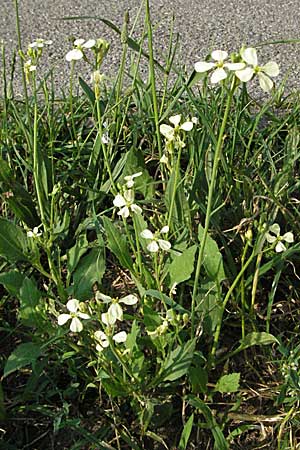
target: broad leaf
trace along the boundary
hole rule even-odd
[[[214,389],[216,391],[223,393],[237,392],[239,389],[240,373],[232,373],[223,376],[219,379]]]
[[[267,345],[275,343],[279,344],[279,342],[276,337],[271,334],[264,332],[253,332],[246,335],[244,339],[240,340],[240,343],[239,350],[243,350],[249,347],[256,345]]]
[[[174,381],[180,378],[185,375],[188,371],[190,365],[193,358],[195,346],[195,339],[193,339],[178,347],[169,353],[166,359],[163,363],[161,370],[162,371],[161,376],[162,381]]]
[[[184,281],[189,280],[194,270],[195,254],[196,254],[197,246],[193,245],[182,252],[182,254],[178,256],[173,256],[172,259],[173,259],[169,267],[170,281],[170,288],[175,284],[178,284]]]
[[[28,260],[28,251],[29,245],[28,239],[24,230],[10,221],[2,218],[0,218],[0,255],[6,259],[11,263],[19,262]]]
[[[23,343],[18,346],[9,356],[4,368],[4,372],[3,377],[5,377],[17,370],[18,370],[26,366],[34,363],[41,354],[41,348],[37,344],[31,343]]]
[[[42,312],[38,308],[41,303],[42,294],[41,293],[33,280],[26,277],[20,289],[18,297],[20,301],[20,306],[19,310],[18,317],[24,325],[34,327],[43,327],[43,321]]]
[[[3,284],[5,288],[9,293],[11,295],[15,297],[19,297],[19,293],[22,285],[26,277],[25,275],[21,273],[17,270],[7,272],[3,273],[0,274],[0,284]]]
[[[226,278],[223,266],[223,259],[216,242],[207,234],[206,239],[204,250],[204,259],[203,263],[208,276],[213,280],[217,282],[220,282]],[[200,223],[198,229],[198,238],[201,244],[204,234],[204,229]]]
[[[93,290],[92,291],[93,286],[96,282],[100,284],[105,271],[105,264],[104,249],[99,247],[92,249],[88,254],[81,258],[73,275],[73,285],[71,288],[72,294],[76,299],[81,300],[85,300],[91,297]]]
[[[126,238],[121,232],[117,226],[112,223],[110,219],[103,217],[102,219],[106,234],[109,248],[114,254],[118,259],[120,263],[123,267],[133,271],[133,262],[129,250],[127,243]]]

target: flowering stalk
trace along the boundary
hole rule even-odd
[[[237,85],[236,83],[236,79],[234,76],[231,86],[227,100],[226,106],[220,130],[216,147],[214,158],[212,171],[211,178],[209,186],[205,222],[203,236],[200,246],[197,263],[194,283],[192,296],[191,313],[191,334],[193,338],[195,326],[195,304],[196,296],[198,292],[198,286],[201,268],[203,263],[204,253],[210,222],[213,202],[213,198],[218,170],[218,167],[221,155],[224,139],[225,129],[227,122],[232,102],[234,92]]]

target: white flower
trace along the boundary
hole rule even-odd
[[[45,44],[46,45],[50,45],[54,42],[51,40],[45,40],[40,38],[28,45],[30,46],[27,47],[32,48],[43,48]]]
[[[124,218],[128,218],[131,212],[138,214],[139,214],[143,211],[142,210],[139,206],[134,203],[134,194],[133,190],[129,189],[124,191],[123,195],[119,194],[117,194],[113,201],[114,206],[121,208],[118,214]]]
[[[171,246],[170,242],[159,238],[160,234],[165,234],[169,232],[169,228],[168,226],[164,226],[159,232],[154,234],[148,229],[143,230],[140,235],[141,237],[145,239],[149,239],[151,241],[147,246],[148,251],[152,253],[154,253],[158,252],[159,248],[165,251],[168,251],[171,247]]]
[[[99,343],[96,346],[97,351],[102,352],[105,347],[106,349],[109,345],[109,341],[108,337],[103,331],[99,330],[94,333],[94,336]],[[121,331],[113,336],[112,338],[115,342],[120,343],[125,342],[127,338],[127,334],[125,331]]]
[[[38,237],[42,235],[42,233],[43,232],[39,231],[38,227],[34,227],[33,230],[29,230],[27,233],[27,236],[30,238],[34,238]]]
[[[135,173],[132,175],[125,176],[124,179],[126,181],[126,185],[129,189],[133,187],[135,182],[134,183],[134,178],[138,177],[142,175],[142,172],[137,172],[139,173]]]
[[[111,140],[107,131],[103,133],[101,137],[101,142],[104,144],[108,144]]]
[[[242,70],[238,70],[235,74],[242,82],[246,82],[250,80],[255,74],[258,76],[260,85],[265,92],[269,92],[272,88],[274,84],[272,80],[268,77],[276,77],[279,73],[279,67],[277,63],[272,61],[269,62],[263,66],[258,66],[257,53],[256,48],[246,48],[241,51],[241,55],[243,60],[250,65]]]
[[[89,40],[83,43],[82,46],[84,48],[89,49],[93,48],[96,44],[96,41],[93,39],[89,39]]]
[[[288,232],[283,235],[284,236],[280,236],[280,228],[279,224],[275,223],[271,226],[270,226],[269,230],[266,234],[266,238],[267,242],[272,244],[276,243],[275,247],[275,251],[278,253],[282,252],[286,250],[286,246],[284,245],[282,241],[284,241],[287,243],[293,243],[294,241],[294,237],[292,232]]]
[[[134,295],[130,294],[120,299],[111,297],[101,293],[97,291],[96,296],[96,300],[101,300],[105,303],[111,303],[108,309],[107,313],[103,313],[101,316],[101,320],[105,325],[110,326],[115,324],[117,320],[122,321],[123,319],[123,310],[120,304],[121,303],[128,305],[133,305],[138,302],[138,298]]]
[[[75,48],[68,52],[66,56],[66,59],[68,62],[75,61],[79,60],[83,58],[83,53],[79,48]]]
[[[71,320],[70,329],[73,332],[81,332],[83,328],[83,326],[79,318],[84,319],[89,319],[90,317],[89,315],[78,311],[80,303],[77,299],[71,299],[67,302],[66,306],[70,314],[62,314],[58,316],[58,325],[63,325],[69,320]]]
[[[32,64],[32,60],[30,59],[28,59],[24,64],[24,69],[25,73],[36,71],[37,66]]]
[[[197,72],[202,73],[207,72],[214,69],[211,75],[211,83],[215,84],[227,78],[227,73],[225,69],[232,71],[240,70],[245,67],[245,63],[228,63],[224,62],[228,57],[228,52],[220,50],[216,50],[211,53],[212,59],[216,62],[207,62],[203,61],[195,63],[194,67]]]
[[[190,131],[192,130],[193,126],[193,122],[191,121],[187,121],[180,125],[181,119],[181,114],[177,114],[179,115],[171,116],[169,119],[170,123],[174,126],[173,127],[169,125],[165,124],[161,124],[160,127],[160,131],[162,135],[166,138],[168,142],[172,142],[176,138],[176,134],[178,134],[179,130]]]

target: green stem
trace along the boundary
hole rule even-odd
[[[225,129],[227,122],[232,102],[233,96],[236,86],[236,80],[237,79],[233,78],[232,84],[230,89],[222,122],[219,134],[215,152],[213,165],[211,178],[209,186],[206,212],[205,223],[202,240],[200,244],[200,248],[198,256],[195,278],[193,289],[191,311],[191,332],[192,336],[194,335],[195,323],[195,301],[198,290],[198,286],[201,268],[203,263],[205,246],[209,228],[210,222],[213,203],[213,198],[219,163],[221,156],[222,149],[225,136]]]
[[[161,137],[159,127],[159,121],[158,106],[156,90],[156,84],[154,64],[153,47],[153,41],[151,21],[150,14],[149,0],[145,0],[146,10],[146,20],[148,31],[148,39],[149,59],[149,63],[150,77],[152,97],[153,107],[153,111],[155,124],[157,143],[159,156],[159,160],[162,156],[162,150]]]
[[[177,188],[177,182],[179,175],[180,165],[180,161],[182,148],[180,148],[178,152],[178,154],[175,168],[174,185],[174,186],[171,199],[169,211],[168,224],[169,228],[171,227],[172,217],[175,201],[176,194]]]

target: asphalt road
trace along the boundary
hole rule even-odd
[[[254,46],[262,42],[292,39],[300,39],[300,0],[168,0],[150,0],[151,14],[154,26],[155,48],[158,58],[161,62],[168,45],[171,24],[173,13],[175,17],[174,32],[181,35],[178,63],[186,64],[187,70],[192,70],[193,63],[203,58],[211,49],[237,50],[243,43],[249,46]],[[105,64],[105,70],[109,77],[115,74],[119,64],[121,46],[119,37],[98,19],[77,21],[61,21],[62,17],[89,15],[95,17],[102,17],[110,20],[120,27],[126,10],[130,12],[130,24],[132,25],[141,5],[141,0],[26,0],[19,0],[19,8],[24,49],[37,38],[53,39],[53,45],[46,50],[43,70],[50,66],[54,68],[56,84],[63,87],[69,76],[69,65],[65,59],[65,54],[72,48],[68,39],[72,36],[85,39],[103,37],[111,43],[111,48]],[[300,44],[275,44],[261,47],[259,51],[259,64],[272,59],[279,63],[282,77],[290,70],[288,89],[300,87],[299,68]],[[0,0],[1,9],[0,22],[0,38],[5,44],[8,60],[16,43],[14,0]],[[134,36],[140,36],[143,24],[143,10],[134,30]],[[84,71],[84,66],[79,64],[78,69]]]

